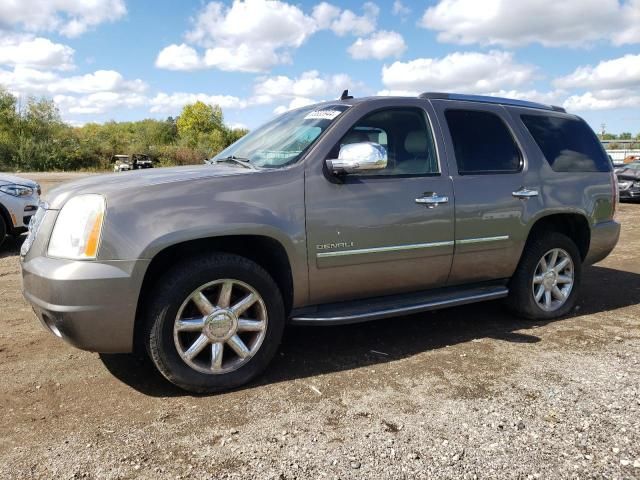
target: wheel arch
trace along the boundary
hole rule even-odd
[[[210,253],[225,253],[238,255],[250,259],[266,270],[272,277],[282,293],[286,316],[293,306],[294,292],[294,285],[291,261],[283,244],[272,237],[261,235],[242,235],[238,234],[214,237],[202,238],[180,242],[166,247],[154,255],[145,272],[142,282],[137,304],[134,337],[134,347],[140,346],[140,336],[142,332],[142,318],[152,285],[170,268],[183,260]]]
[[[10,235],[13,230],[14,226],[13,222],[9,213],[5,206],[1,203],[0,204],[0,217],[4,220],[6,229],[6,234]]]
[[[583,213],[573,212],[564,212],[560,213],[551,213],[538,218],[532,225],[529,231],[527,239],[527,243],[537,236],[542,234],[546,231],[553,231],[564,234],[574,242],[579,250],[582,262],[586,258],[589,250],[591,239],[591,230],[589,221]]]

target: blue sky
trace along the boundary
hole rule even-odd
[[[598,131],[603,122],[611,132],[631,131],[634,135],[640,132],[640,0],[520,0],[516,2],[462,0],[347,2],[243,0],[221,2],[157,0],[153,2],[126,0],[23,0],[0,2],[0,84],[19,96],[44,95],[56,100],[64,119],[74,124],[177,115],[183,104],[198,99],[222,105],[228,124],[255,127],[275,114],[306,103],[337,97],[347,86],[356,96],[382,94],[415,94],[422,91],[444,91],[511,96],[561,105],[582,116]]]

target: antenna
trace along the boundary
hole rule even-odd
[[[344,100],[353,99],[354,97],[350,95],[348,89],[345,89],[342,93],[340,97],[340,100]]]

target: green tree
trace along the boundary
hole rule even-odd
[[[12,166],[12,161],[15,155],[17,141],[16,134],[16,127],[18,119],[16,108],[17,100],[12,94],[1,88],[0,89],[0,169],[8,169]]]
[[[217,131],[225,133],[226,129],[223,122],[223,116],[221,108],[216,105],[208,105],[200,101],[190,104],[184,106],[182,111],[176,122],[177,130],[182,144],[192,148],[204,147],[207,148],[211,145],[217,145],[217,140],[212,142],[212,136],[217,139],[218,135],[213,133]]]
[[[147,154],[164,165],[180,165],[198,163],[223,149],[246,134],[246,130],[227,128],[224,124],[222,111],[219,106],[209,105],[199,102],[186,106],[179,118],[169,117],[165,120],[148,119],[131,122],[88,123],[81,127],[72,127],[62,121],[57,106],[50,98],[28,98],[21,107],[15,96],[0,87],[0,169],[43,170],[110,169],[113,154]]]
[[[617,137],[621,140],[631,140],[632,138],[632,134],[629,132],[623,132]]]

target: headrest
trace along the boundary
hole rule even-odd
[[[427,153],[427,136],[424,131],[416,130],[417,131],[412,131],[407,134],[404,145],[406,151],[411,154],[423,154]]]
[[[343,145],[357,143],[365,142],[369,142],[370,140],[367,134],[361,131],[351,131],[344,137],[341,143]]]

